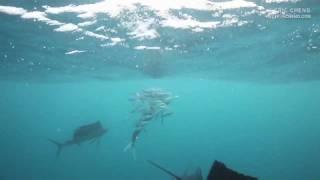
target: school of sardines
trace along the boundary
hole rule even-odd
[[[135,146],[138,139],[142,132],[146,130],[147,125],[154,121],[160,121],[162,124],[166,118],[174,114],[169,105],[179,97],[174,95],[170,92],[159,88],[149,88],[136,93],[128,99],[133,105],[133,109],[130,113],[136,118],[137,116],[129,144],[124,149],[123,151],[132,150],[133,158],[136,159]],[[48,140],[57,146],[57,150],[56,155],[59,156],[63,148],[68,146],[77,144],[78,145],[85,142],[95,142],[99,143],[102,136],[108,132],[108,129],[103,127],[100,121],[99,121],[84,125],[83,125],[75,129],[71,138],[61,143],[51,139]],[[215,160],[207,177],[207,180],[256,180],[259,178],[244,175],[226,167],[222,162],[216,161]],[[148,159],[148,161],[151,165],[161,170],[172,177],[177,180],[203,180],[202,170],[198,167],[190,173],[185,173],[180,176],[168,170],[156,163]]]
[[[137,114],[138,116],[133,131],[130,142],[125,148],[124,151],[131,149],[135,159],[135,146],[136,142],[140,135],[146,128],[148,124],[155,120],[159,120],[163,123],[164,119],[172,115],[173,111],[168,107],[174,99],[178,98],[178,96],[174,96],[171,92],[158,88],[149,88],[136,93],[128,99],[133,103],[134,109],[130,112],[133,114]],[[58,149],[57,150],[56,155],[59,156],[63,148],[71,145],[78,144],[89,141],[94,142],[100,142],[100,139],[108,130],[102,126],[101,121],[96,122],[80,126],[74,130],[72,138],[61,143],[49,138],[49,141],[56,145]]]

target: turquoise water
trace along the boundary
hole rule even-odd
[[[282,85],[260,85],[241,83],[184,79],[145,80],[122,82],[99,82],[56,84],[43,84],[1,83],[2,90],[1,97],[1,117],[3,125],[1,129],[2,155],[2,172],[11,179],[165,179],[169,179],[144,161],[149,158],[161,163],[180,173],[184,172],[184,168],[200,166],[206,175],[213,160],[218,159],[241,171],[258,176],[262,179],[316,179],[320,176],[316,164],[320,160],[318,154],[319,123],[317,120],[320,114],[318,110],[319,102],[317,94],[320,88],[319,83],[313,83]],[[122,151],[124,147],[130,140],[133,127],[133,120],[129,118],[131,105],[127,100],[127,95],[143,88],[156,85],[168,89],[181,97],[171,105],[176,114],[166,120],[163,125],[158,121],[147,127],[147,132],[143,133],[137,143],[137,161],[133,160],[131,153]],[[55,157],[55,147],[45,139],[51,137],[61,141],[70,138],[73,129],[82,123],[87,123],[99,119],[110,131],[102,140],[100,147],[84,144],[79,147],[75,146],[65,149],[59,158]]]
[[[234,9],[224,3],[214,7],[206,3],[215,1],[200,1],[195,4],[190,1],[173,2],[150,5],[149,1],[138,0],[114,6],[116,1],[60,1],[54,2],[37,0],[32,2],[6,1],[0,2],[0,143],[0,180],[76,180],[169,179],[167,175],[148,164],[146,160],[152,160],[181,175],[187,169],[201,167],[205,178],[213,161],[220,160],[230,167],[263,180],[316,180],[320,178],[319,166],[320,108],[320,62],[320,8],[318,0],[277,2],[263,1],[236,1]],[[136,161],[132,156],[131,151],[123,152],[124,147],[130,142],[137,116],[130,113],[134,107],[128,99],[135,93],[148,88],[162,88],[179,97],[169,105],[174,114],[163,121],[153,120],[141,134],[136,144]],[[86,143],[65,148],[59,157],[54,156],[57,148],[46,139],[51,138],[61,142],[71,138],[75,128],[99,120],[110,131],[102,137],[100,145]],[[278,16],[271,13],[278,8],[310,8],[310,12],[298,13],[294,15],[307,15],[303,18]]]

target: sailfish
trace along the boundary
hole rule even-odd
[[[98,140],[99,141],[100,139],[108,130],[104,128],[100,122],[101,121],[97,121],[97,122],[92,123],[81,126],[74,130],[73,136],[71,140],[68,140],[63,143],[60,143],[54,140],[50,139],[47,139],[51,142],[56,145],[58,149],[57,148],[56,156],[59,156],[63,148],[68,146],[76,144],[79,145],[84,142],[91,141],[93,142]]]

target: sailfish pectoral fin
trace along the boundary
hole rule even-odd
[[[182,178],[176,175],[172,172],[162,167],[154,162],[150,160],[148,160],[149,163],[154,166],[158,168],[168,174],[173,177],[177,180],[182,180]]]

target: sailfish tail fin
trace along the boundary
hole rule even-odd
[[[132,142],[131,142],[127,144],[127,147],[126,145],[123,151],[125,152],[129,150],[130,149],[132,149]]]
[[[61,153],[63,146],[64,148],[63,144],[51,139],[48,139],[48,140],[57,146],[57,150],[56,154],[57,158]]]
[[[136,155],[136,151],[134,146],[132,142],[130,142],[124,149],[123,151],[125,152],[129,150],[133,151],[132,152],[133,159],[136,160],[137,159]]]
[[[183,179],[172,172],[162,167],[154,162],[150,160],[148,160],[149,163],[154,166],[158,168],[168,174],[173,177],[177,180],[181,180]]]

